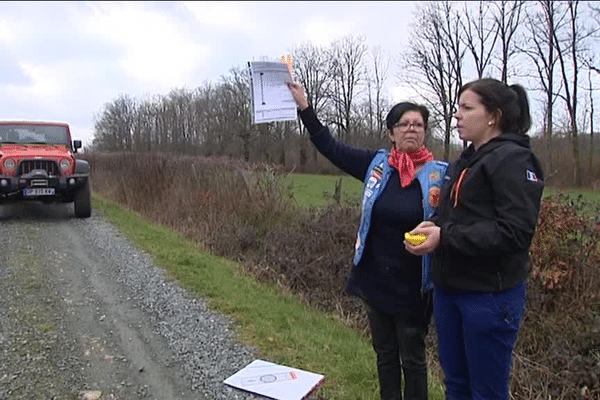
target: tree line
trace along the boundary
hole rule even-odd
[[[393,79],[411,93],[411,100],[426,104],[432,113],[429,129],[429,145],[440,159],[451,159],[463,145],[452,140],[453,121],[452,116],[457,105],[459,88],[463,83],[481,77],[494,77],[510,84],[519,83],[528,88],[532,109],[533,119],[538,122],[530,134],[535,137],[547,175],[568,174],[571,186],[600,184],[598,145],[594,137],[595,101],[600,75],[600,62],[593,52],[599,48],[600,7],[593,2],[540,0],[532,2],[499,0],[472,2],[441,1],[421,2],[416,7],[409,33],[409,44],[393,55],[385,54],[379,46],[368,46],[364,36],[344,36],[323,47],[308,42],[297,45],[291,51],[296,79],[304,84],[310,102],[323,122],[328,124],[337,137],[349,144],[374,147],[389,145],[384,119],[392,103],[386,88]],[[105,106],[94,118],[94,137],[90,151],[174,151],[185,154],[214,155],[280,163],[287,168],[313,173],[327,168],[303,136],[299,121],[252,125],[249,75],[245,66],[232,67],[217,83],[208,81],[193,89],[178,88],[165,95],[139,100],[123,94]],[[400,72],[393,77],[389,71],[393,62]],[[569,151],[568,163],[562,162],[566,147]]]

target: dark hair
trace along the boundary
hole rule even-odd
[[[429,113],[428,109],[424,106],[409,102],[401,102],[392,107],[386,117],[386,124],[387,128],[391,130],[395,124],[399,121],[403,114],[408,111],[416,111],[420,113],[423,119],[425,126],[425,130],[427,127]]]
[[[502,133],[511,133],[524,134],[531,128],[531,119],[529,105],[525,89],[520,85],[516,84],[510,86],[498,80],[490,78],[485,78],[473,81],[462,86],[459,92],[459,96],[467,89],[472,91],[479,95],[481,102],[489,112],[501,111],[499,127]]]

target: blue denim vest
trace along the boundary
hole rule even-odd
[[[370,165],[365,178],[362,200],[361,220],[359,226],[355,248],[354,265],[358,265],[363,253],[365,241],[369,230],[372,210],[375,201],[381,193],[393,171],[388,161],[389,154],[387,150],[382,149],[377,152]],[[438,201],[439,203],[441,187],[449,163],[434,160],[426,163],[416,175],[422,190],[422,199],[424,214],[424,220],[428,220],[435,214]],[[430,270],[432,254],[428,253],[422,256],[422,277],[421,292],[433,289],[433,284],[430,277]],[[403,237],[397,239],[403,241]]]

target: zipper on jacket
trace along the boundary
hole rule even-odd
[[[502,280],[502,276],[501,276],[500,272],[497,272],[498,282],[499,290],[502,290],[503,288]]]

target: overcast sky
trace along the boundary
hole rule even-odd
[[[335,1],[327,2],[276,1],[239,2],[23,2],[0,1],[0,119],[46,120],[70,123],[74,139],[82,139],[86,145],[92,142],[93,118],[107,104],[123,93],[140,100],[178,88],[194,89],[209,80],[216,82],[233,67],[245,66],[246,62],[265,58],[277,60],[296,46],[306,42],[327,46],[334,40],[346,35],[365,35],[368,46],[379,45],[392,64],[406,44],[409,25],[416,2]],[[395,76],[389,76],[390,84],[394,84]],[[391,88],[388,96],[394,97]]]

